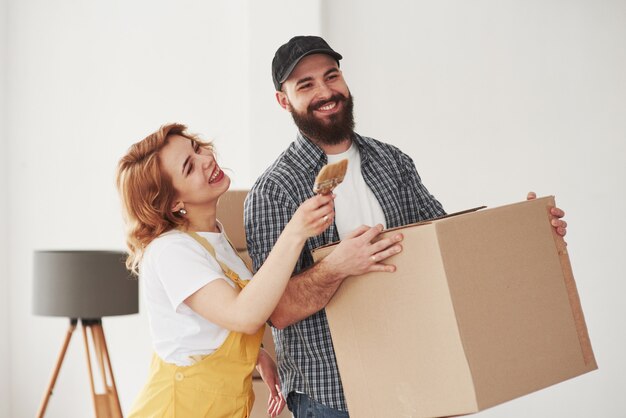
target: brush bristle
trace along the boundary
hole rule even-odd
[[[347,170],[348,162],[347,158],[343,160],[324,166],[317,175],[313,189],[314,193],[328,194],[331,193],[334,188],[343,181]]]

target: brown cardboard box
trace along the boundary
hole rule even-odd
[[[247,190],[229,190],[219,199],[217,210],[217,217],[223,225],[229,239],[241,257],[251,269],[251,261],[248,255],[247,250],[243,215],[245,198],[248,192]],[[267,325],[263,339],[263,347],[276,362],[276,358],[271,328]],[[261,377],[255,369],[253,377]]]
[[[593,370],[597,368],[575,286],[564,241],[554,233],[549,221],[549,207],[554,206],[554,199],[550,197],[445,218],[402,228],[404,251],[388,261],[398,266],[395,273],[373,273],[345,279],[326,309],[341,376],[351,417],[439,417],[476,412]],[[333,250],[332,246],[319,249],[313,254],[318,260]]]
[[[218,202],[217,213],[217,217],[224,227],[231,242],[237,250],[246,250],[247,248],[244,224],[244,202],[248,192],[247,190],[229,190],[222,196]]]

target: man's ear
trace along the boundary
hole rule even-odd
[[[292,111],[292,109],[288,98],[286,94],[282,91],[277,91],[276,94],[276,98],[280,106],[284,109],[290,112]]]
[[[174,202],[171,210],[175,213],[181,211],[179,210],[184,209],[184,203],[181,201],[179,200]]]

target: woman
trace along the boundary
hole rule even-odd
[[[132,407],[130,417],[248,417],[254,400],[250,375],[256,364],[272,395],[268,403],[268,412],[272,416],[279,414],[285,404],[280,392],[275,364],[264,350],[259,350],[265,323],[277,304],[287,284],[306,239],[321,233],[331,224],[334,216],[332,196],[315,196],[302,204],[284,230],[269,257],[250,282],[251,274],[230,244],[216,216],[217,201],[229,188],[230,180],[216,162],[212,145],[186,132],[185,125],[169,124],[133,145],[118,164],[117,182],[127,225],[128,265],[139,277],[142,282],[155,353],[152,361],[149,380]]]

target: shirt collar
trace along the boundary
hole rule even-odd
[[[313,170],[319,168],[327,162],[326,156],[322,149],[310,140],[299,131],[295,143],[295,151],[301,164],[308,169]]]
[[[301,162],[309,169],[319,169],[327,163],[327,157],[323,150],[300,132],[299,130],[297,136],[295,143],[295,150],[299,157],[302,157]],[[367,162],[368,158],[367,145],[361,136],[355,133],[353,133],[352,141],[356,145],[360,153],[362,162]]]

